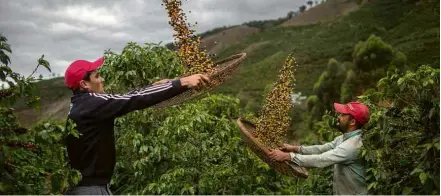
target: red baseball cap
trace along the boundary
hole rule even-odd
[[[95,70],[101,66],[104,62],[104,57],[102,57],[93,62],[91,62],[84,60],[77,60],[70,64],[66,71],[65,72],[65,84],[70,88],[74,90],[78,88],[79,87],[79,83],[85,76],[87,72]]]
[[[351,103],[344,104],[334,103],[334,107],[336,111],[342,114],[351,114],[359,123],[363,125],[367,123],[368,122],[370,117],[369,114],[369,108],[365,105],[361,103],[357,102],[349,102]]]

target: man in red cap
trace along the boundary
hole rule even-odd
[[[337,137],[331,142],[322,145],[304,146],[296,146],[285,144],[282,148],[272,150],[269,156],[274,160],[279,161],[291,161],[302,167],[321,168],[333,165],[334,169],[333,180],[333,194],[344,195],[367,194],[365,179],[365,168],[359,156],[362,143],[362,128],[369,120],[369,110],[366,105],[356,102],[351,102],[346,104],[342,104],[334,103],[335,110],[339,113],[338,120],[339,130],[344,134]]]
[[[209,82],[209,78],[200,74],[193,75],[179,79],[162,81],[138,90],[134,90],[126,94],[104,94],[103,79],[96,70],[105,62],[103,57],[93,62],[83,60],[78,60],[72,63],[65,72],[65,83],[73,92],[68,117],[76,124],[76,129],[80,134],[78,138],[70,134],[66,139],[67,148],[70,165],[81,172],[81,180],[76,186],[71,188],[67,193],[71,195],[78,194],[84,195],[111,194],[108,186],[111,179],[116,161],[115,151],[114,122],[115,118],[122,116],[130,112],[143,109],[180,94],[188,88],[193,88],[198,86],[202,86]]]

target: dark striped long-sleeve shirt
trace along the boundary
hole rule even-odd
[[[76,125],[76,129],[80,134],[79,138],[69,135],[66,139],[67,148],[70,165],[81,172],[82,178],[79,185],[103,185],[109,183],[113,174],[114,168],[116,162],[115,151],[114,124],[115,118],[122,116],[130,112],[143,109],[156,104],[162,101],[182,93],[186,88],[181,85],[180,80],[174,80],[163,84],[151,86],[130,92],[126,94],[103,94],[84,92],[74,94],[71,99],[71,103],[68,118],[72,120]]]

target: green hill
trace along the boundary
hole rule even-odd
[[[61,122],[66,120],[66,116],[68,111],[71,93],[71,91],[65,86],[64,81],[64,77],[58,77],[60,78],[55,78],[41,81],[36,84],[37,86],[35,94],[40,97],[40,110],[34,109],[29,109],[25,107],[24,100],[18,100],[16,104],[14,105],[18,119],[24,126],[29,127],[34,123],[40,120],[52,120]]]
[[[350,61],[354,46],[360,41],[365,40],[372,34],[379,36],[386,42],[406,55],[410,63],[415,65],[428,64],[439,68],[439,1],[429,0],[378,0],[368,2],[355,11],[331,21],[301,26],[280,26],[265,28],[242,39],[227,47],[217,53],[217,60],[243,51],[247,51],[248,57],[241,67],[231,80],[214,92],[237,96],[241,101],[241,107],[255,112],[259,110],[265,95],[265,88],[275,80],[284,61],[288,54],[293,51],[299,65],[296,76],[297,81],[296,91],[306,95],[312,94],[312,86],[325,68],[329,59],[334,58],[340,61]],[[30,124],[42,118],[48,118],[62,121],[66,117],[59,111],[67,111],[68,104],[61,100],[69,100],[70,91],[63,86],[62,78],[57,78],[40,83],[40,93],[42,102],[43,108],[41,112],[23,109],[18,105],[18,115],[21,121]],[[56,103],[66,108],[61,109],[48,105]]]
[[[244,103],[242,105],[252,110],[259,110],[264,96],[262,93],[267,85],[274,81],[278,75],[278,71],[289,53],[293,51],[299,65],[296,77],[297,79],[296,91],[307,95],[311,94],[313,85],[324,69],[329,59],[334,58],[340,61],[350,61],[354,47],[360,40],[365,40],[372,34],[379,36],[386,42],[406,54],[410,63],[415,65],[428,64],[439,67],[439,1],[414,1],[390,0],[386,1],[374,1],[363,5],[360,9],[334,21],[305,26],[285,27],[277,27],[265,30],[261,33],[255,34],[223,51],[218,56],[223,57],[246,50],[250,45],[265,42],[261,47],[255,48],[248,53],[248,57],[233,79],[216,91],[229,94],[239,97]]]

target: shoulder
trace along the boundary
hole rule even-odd
[[[351,149],[357,149],[363,146],[362,138],[361,135],[357,135],[357,136],[352,137],[343,142],[341,145],[343,147]]]
[[[92,93],[86,92],[88,93],[83,93],[74,95],[70,104],[70,113],[74,111],[78,111],[79,112],[87,110],[92,108],[101,105],[114,96],[114,95],[96,93]]]
[[[342,141],[343,139],[343,135],[340,135],[334,138],[334,142]]]

